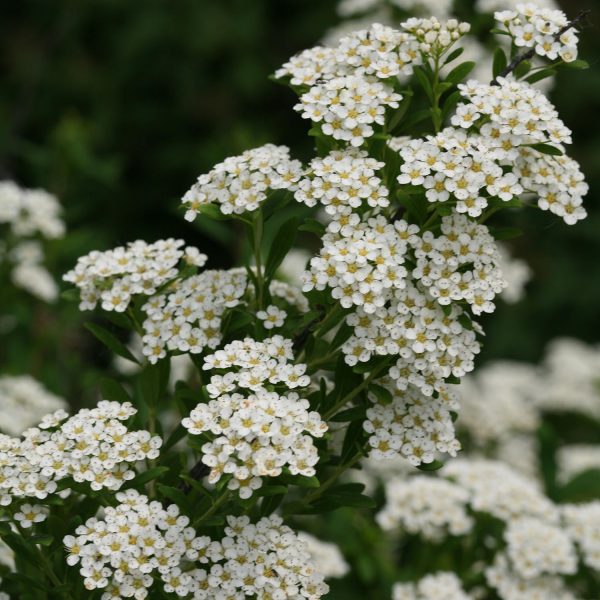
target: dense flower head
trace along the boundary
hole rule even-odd
[[[398,583],[394,585],[392,592],[392,600],[471,600],[471,597],[464,592],[460,579],[453,572],[436,572],[438,573],[426,575],[415,584],[409,583]]]
[[[514,147],[509,134],[500,134],[489,124],[481,127],[481,134],[469,134],[455,127],[447,127],[435,136],[428,136],[424,139],[396,140],[393,145],[399,152],[403,160],[397,181],[404,185],[423,186],[428,201],[433,203],[452,201],[457,212],[466,213],[472,217],[478,217],[488,205],[490,195],[507,202],[524,191],[515,174],[505,173],[501,165],[517,159],[517,151]],[[472,122],[473,116],[459,109],[453,120],[457,125]],[[465,121],[469,115],[471,120]]]
[[[507,556],[498,552],[492,565],[485,569],[485,575],[488,585],[495,589],[501,600],[544,600],[548,599],[557,600],[578,600],[575,596],[568,590],[562,577],[555,575],[542,575],[538,577],[527,578],[521,577],[517,571],[513,568]]]
[[[0,431],[9,435],[15,436],[21,434],[24,430],[37,424],[44,415],[67,407],[65,400],[48,391],[42,384],[29,375],[15,376],[4,375],[0,377]]]
[[[577,46],[578,42],[577,31],[574,27],[568,27],[569,21],[564,11],[544,7],[538,2],[517,4],[514,10],[506,10],[495,12],[494,17],[497,22],[505,26],[517,47],[528,48],[533,48],[536,54],[552,61],[560,59],[566,62],[573,62],[577,57]]]
[[[167,355],[167,351],[178,352],[200,353],[206,348],[214,349],[221,343],[221,321],[225,311],[240,304],[247,288],[247,275],[244,269],[236,268],[228,270],[209,270],[175,282],[163,293],[154,296],[141,308],[147,316],[143,323],[143,354],[153,363]]]
[[[256,210],[267,198],[269,190],[293,189],[302,172],[301,162],[291,159],[287,146],[266,145],[248,150],[237,156],[229,157],[215,166],[207,173],[199,176],[196,183],[187,191],[182,200],[187,210],[185,217],[188,221],[193,221],[203,206],[216,203],[222,213],[228,215],[234,214],[238,215]]]
[[[93,310],[99,302],[105,311],[125,312],[134,295],[153,295],[165,284],[176,278],[179,273],[179,266],[182,261],[201,268],[208,258],[193,247],[184,247],[184,241],[170,238],[149,244],[140,240],[104,252],[94,251],[78,259],[75,268],[64,275],[62,279],[73,284],[80,290],[80,310]]]
[[[574,574],[577,569],[577,559],[573,543],[565,531],[559,526],[545,523],[537,518],[527,517],[520,517],[510,521],[504,534],[505,540],[507,544],[506,553],[515,571],[522,577],[526,579],[537,577],[543,574]]]
[[[299,181],[297,190],[294,195],[296,200],[312,207],[317,205],[325,207],[325,211],[332,217],[347,215],[350,210],[355,212],[363,206],[372,208],[389,206],[388,190],[377,173],[386,164],[370,157],[366,152],[355,149],[348,149],[343,151],[333,151],[323,158],[319,157],[313,159],[305,176]]]
[[[360,146],[384,123],[386,108],[397,108],[402,95],[397,93],[388,80],[401,76],[411,76],[414,66],[420,64],[422,59],[418,51],[419,43],[413,35],[376,23],[366,29],[355,31],[342,38],[335,48],[318,47],[304,52],[294,57],[275,73],[278,78],[289,77],[291,84],[301,90],[300,101],[294,108],[304,117],[320,125],[324,134],[346,142],[353,146]]]
[[[453,120],[455,125],[468,129],[481,117],[485,117],[493,126],[488,135],[510,135],[514,146],[525,144],[550,142],[556,144],[571,144],[571,132],[564,124],[553,105],[543,93],[526,82],[499,77],[496,85],[471,80],[458,86],[463,97],[470,101],[466,104],[462,104],[457,107],[457,116]],[[466,122],[464,117],[468,113],[472,117]]]
[[[347,75],[313,85],[309,91],[300,96],[300,101],[294,108],[305,118],[320,124],[324,134],[349,143],[355,147],[361,146],[367,138],[372,136],[375,132],[373,125],[384,125],[386,107],[397,108],[402,97],[389,86],[371,77]]]
[[[530,192],[536,195],[538,207],[551,212],[562,218],[567,224],[572,225],[586,217],[588,212],[582,207],[583,199],[589,189],[579,165],[576,161],[565,155],[555,156],[540,153],[527,148],[520,148],[519,155],[514,164],[513,174],[517,177],[525,192]]]
[[[328,591],[322,575],[316,571],[304,542],[276,516],[264,518],[253,525],[247,517],[228,517],[224,537],[220,540],[213,540],[207,536],[198,536],[188,517],[181,514],[178,507],[172,504],[165,508],[158,501],[153,501],[133,490],[117,494],[118,506],[106,508],[102,519],[92,518],[76,529],[75,534],[66,536],[64,542],[69,554],[67,561],[70,566],[78,564],[87,590],[106,589],[103,598],[128,597],[145,598],[156,579],[161,581],[165,592],[198,599],[253,597],[267,600],[267,598],[318,599]]]
[[[364,430],[370,434],[369,442],[370,450],[369,456],[376,459],[387,459],[402,455],[411,465],[416,466],[433,462],[438,453],[447,453],[454,457],[460,448],[460,444],[456,438],[451,411],[458,409],[458,405],[452,393],[443,389],[435,398],[427,397],[411,385],[405,392],[399,390],[392,379],[388,377],[377,382],[390,392],[393,399],[391,404],[376,404],[367,410],[367,417],[363,424]]]
[[[285,467],[292,474],[313,476],[319,457],[312,438],[323,436],[327,429],[319,414],[309,409],[309,402],[296,393],[287,390],[310,385],[310,378],[305,374],[306,364],[293,364],[292,341],[276,335],[261,342],[249,338],[234,341],[206,358],[203,368],[207,370],[226,370],[225,374],[212,376],[206,390],[212,400],[198,405],[181,423],[192,435],[210,434],[211,440],[202,446],[202,462],[210,468],[209,482],[217,482],[224,474],[233,476],[228,483],[229,489],[239,490],[240,497],[247,498],[262,485],[261,477],[273,477],[281,474]],[[284,391],[273,391],[273,386],[284,387]]]
[[[515,472],[507,466],[496,461],[481,459],[459,459],[446,464],[443,475],[469,491],[471,495],[470,504],[475,511],[487,513],[506,522],[528,516],[537,518],[548,523],[556,523],[558,519],[558,511],[554,504],[544,496],[536,484],[529,479]],[[497,484],[502,481],[502,485]]]
[[[447,535],[462,535],[471,531],[474,525],[473,519],[468,513],[467,509],[470,496],[468,491],[456,484],[443,479],[426,476],[415,476],[408,478],[394,478],[385,484],[386,503],[382,511],[377,514],[376,520],[384,530],[395,530],[401,527],[410,533],[419,534],[430,540],[441,540]]]
[[[9,505],[13,499],[26,498],[36,498],[42,500],[56,491],[58,481],[71,476],[76,482],[87,482],[93,490],[107,489],[118,490],[125,482],[136,475],[131,466],[141,460],[157,458],[162,439],[143,430],[131,431],[122,423],[137,412],[130,403],[100,401],[96,408],[81,410],[71,418],[61,409],[44,417],[38,427],[26,430],[21,438],[0,435],[0,504]]]

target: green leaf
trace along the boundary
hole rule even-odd
[[[430,103],[433,104],[434,100],[434,95],[432,87],[430,82],[427,76],[421,67],[417,67],[414,69],[414,73],[417,78],[420,85],[425,92]]]
[[[445,65],[453,61],[459,57],[464,51],[464,49],[465,48],[461,47],[456,49],[449,54],[445,60],[443,64]]]
[[[523,235],[523,230],[513,227],[509,227],[505,228],[490,228],[491,233],[496,240],[504,240],[513,239],[522,235]]]
[[[410,129],[430,117],[430,113],[429,109],[423,109],[413,113],[405,120],[402,123],[401,131],[405,131]]]
[[[264,221],[266,221],[276,213],[280,211],[289,203],[293,196],[286,190],[275,190],[270,193],[267,199],[262,205],[262,209]]]
[[[282,494],[284,496],[287,492],[287,486],[281,485],[270,485],[268,486],[264,486],[258,489],[255,493],[256,496],[261,496],[265,497],[270,496]]]
[[[215,204],[209,203],[211,204],[202,204],[196,211],[201,215],[207,217],[214,220],[221,221],[228,220],[233,217],[231,217],[222,213],[219,207]]]
[[[127,487],[136,487],[141,486],[148,482],[159,478],[163,474],[169,471],[169,467],[161,466],[159,467],[155,467],[137,475],[132,479],[127,482]]]
[[[285,497],[285,492],[281,493],[265,496],[260,505],[259,515],[261,518],[269,516],[278,508]],[[260,488],[256,493],[261,492]],[[281,486],[272,486],[275,487],[283,487]]]
[[[133,355],[114,335],[99,325],[92,323],[86,323],[85,326],[92,334],[114,353],[137,364],[141,364]]]
[[[358,494],[362,493],[365,489],[365,484],[359,483],[346,483],[334,486],[335,487],[330,488],[330,492],[336,494]]]
[[[450,72],[445,78],[445,81],[448,81],[457,84],[459,83],[468,76],[475,66],[476,63],[472,61],[468,61],[458,65],[453,69]]]
[[[376,504],[375,500],[369,496],[361,494],[334,494],[330,493],[313,504],[315,508],[324,511],[328,511],[335,510],[342,507],[367,508],[374,508]]]
[[[41,534],[39,535],[35,535],[31,537],[31,541],[36,545],[49,546],[52,544],[53,540],[54,539],[52,535],[46,534]]]
[[[368,388],[369,392],[371,392],[376,396],[378,403],[385,405],[390,405],[393,401],[393,396],[391,392],[386,388],[377,384],[370,384]]]
[[[122,403],[131,402],[131,398],[121,384],[114,380],[109,378],[103,378],[100,383],[99,386],[103,399],[115,401]]]
[[[162,495],[167,498],[171,500],[181,508],[185,512],[189,514],[192,512],[188,497],[180,490],[176,488],[169,486],[158,484],[157,488]]]
[[[490,33],[500,35],[510,36],[511,35],[508,31],[497,28],[492,28],[490,31]]]
[[[443,467],[444,465],[445,464],[441,461],[436,459],[430,463],[423,463],[417,467],[419,470],[427,472],[436,471]]]
[[[557,73],[556,69],[550,68],[546,69],[543,69],[534,73],[525,79],[528,83],[533,84],[542,80],[548,77],[556,75]]]
[[[405,95],[403,99],[400,103],[397,109],[392,112],[392,116],[387,127],[388,131],[393,132],[407,113],[412,101],[412,94],[408,95]]]
[[[187,431],[180,423],[170,435],[162,447],[161,452],[166,452],[178,443],[182,439],[187,435]]]
[[[359,420],[364,421],[366,414],[366,406],[363,405],[347,409],[340,412],[333,416],[329,421],[336,422],[351,422]]]
[[[582,70],[584,69],[588,69],[590,66],[588,62],[584,60],[579,59],[574,61],[569,62],[565,62],[562,66],[572,69],[578,69]]]
[[[514,70],[514,74],[517,79],[523,78],[530,70],[532,66],[531,61],[525,60],[520,63]]]
[[[289,473],[283,473],[276,478],[283,483],[287,485],[294,485],[299,487],[312,488],[319,488],[320,484],[319,480],[314,476],[310,477],[306,477],[301,475],[293,475]]]
[[[70,288],[61,292],[60,297],[63,300],[70,302],[79,302],[80,298],[80,294],[78,288]]]
[[[507,58],[502,48],[498,47],[494,50],[493,59],[493,77],[494,79],[499,76],[502,71],[506,68],[508,63]]]
[[[303,224],[298,227],[298,231],[303,231],[313,233],[320,238],[322,238],[326,230],[326,226],[320,222],[314,219],[308,219],[304,220]]]
[[[295,241],[297,234],[299,225],[301,221],[298,217],[293,217],[281,226],[272,243],[265,265],[265,277],[267,281],[271,280],[277,269],[292,247]]]
[[[538,143],[536,144],[532,144],[527,147],[529,147],[540,152],[544,154],[555,156],[560,156],[564,154],[562,150],[550,144],[542,143]]]

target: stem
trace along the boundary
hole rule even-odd
[[[213,515],[224,502],[228,499],[230,494],[230,490],[226,489],[222,495],[212,504],[212,506],[196,519],[194,521],[192,526],[196,527],[204,520]]]
[[[441,128],[441,111],[439,107],[439,102],[441,95],[441,93],[438,88],[439,84],[440,62],[440,56],[436,56],[434,63],[434,76],[432,84],[432,88],[434,97],[432,108],[432,117],[435,133],[439,132]]]
[[[327,362],[332,358],[336,357],[339,353],[336,351],[334,351],[324,356],[309,363],[307,363],[307,370],[310,370],[319,365]]]
[[[131,305],[127,307],[127,313],[131,320],[134,326],[135,331],[141,336],[145,335],[144,334],[144,331],[142,326],[141,325],[138,321],[132,308]]]
[[[253,233],[253,245],[256,270],[256,286],[257,308],[261,311],[264,307],[264,276],[262,266],[262,260],[261,251],[263,228],[263,220],[262,213],[259,208],[257,212],[256,217],[252,225]]]
[[[333,416],[337,411],[363,391],[366,387],[388,367],[388,363],[384,363],[373,370],[363,382],[355,388],[350,393],[345,396],[332,407],[323,415],[323,419],[327,420]]]

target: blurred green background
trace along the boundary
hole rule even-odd
[[[292,108],[295,99],[290,91],[269,81],[267,77],[293,53],[316,44],[327,29],[339,22],[333,0],[98,0],[24,1],[4,4],[0,24],[2,83],[0,95],[0,175],[28,187],[43,187],[55,193],[63,203],[69,237],[53,244],[50,259],[57,274],[69,270],[78,256],[93,249],[105,249],[139,238],[182,237],[210,255],[210,267],[226,266],[232,262],[232,250],[220,241],[217,229],[185,223],[178,201],[197,176],[227,156],[269,141],[288,144],[298,158],[310,158],[312,139],[305,135],[309,127]],[[593,65],[588,71],[563,71],[551,95],[567,125],[575,131],[571,154],[580,161],[592,189],[587,199],[588,219],[571,228],[550,214],[527,209],[510,217],[527,233],[510,243],[516,256],[526,259],[535,272],[526,299],[515,306],[503,305],[484,323],[487,333],[482,361],[499,358],[538,360],[548,340],[564,334],[596,342],[600,331],[600,209],[600,127],[598,120],[600,97],[600,37],[589,23],[582,33],[581,55]],[[110,359],[80,327],[82,316],[65,302],[49,307],[33,301],[19,306],[18,326],[0,347],[3,371],[30,372],[66,398],[87,394],[87,386],[69,377],[82,363],[104,367]],[[590,24],[600,22],[598,2],[566,2],[563,7],[572,17],[582,8],[591,8]],[[460,0],[459,13],[468,17],[469,0]],[[32,345],[29,336],[35,332],[38,341]]]

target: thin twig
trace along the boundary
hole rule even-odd
[[[504,69],[492,80],[491,85],[499,86],[498,78],[500,77],[504,78],[511,73],[523,62],[532,58],[535,54],[535,46],[527,51],[514,57],[508,66]],[[591,11],[587,9],[580,12],[574,19],[564,26],[554,35],[554,39],[557,40],[567,31],[572,28],[576,28],[579,24]]]

